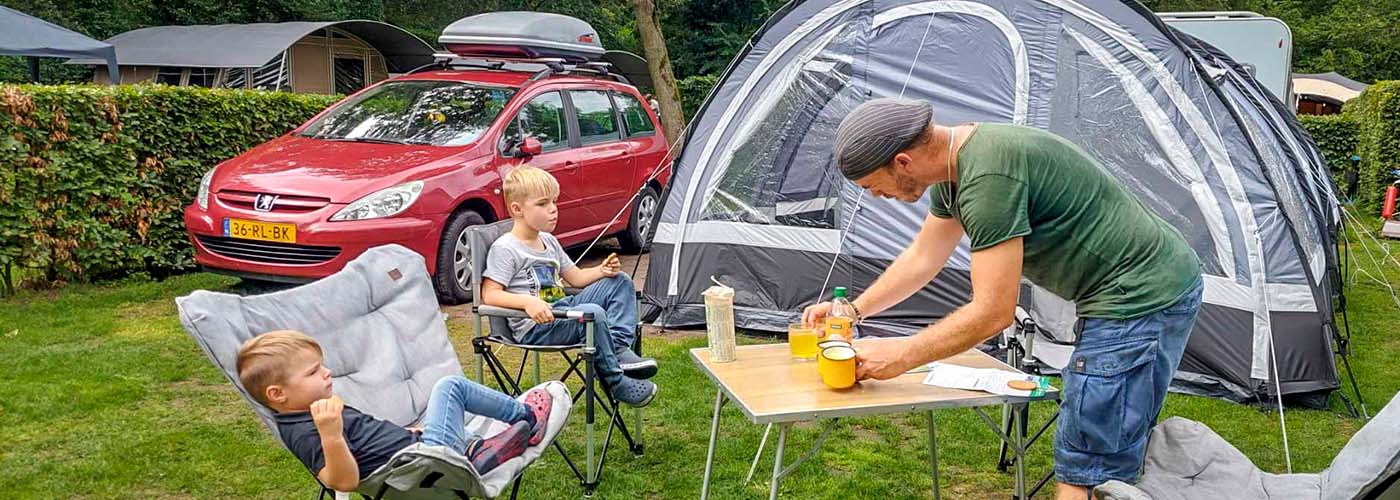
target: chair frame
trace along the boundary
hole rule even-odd
[[[591,496],[597,488],[614,432],[620,432],[634,456],[643,456],[644,447],[641,437],[642,420],[640,408],[636,409],[635,433],[623,418],[621,404],[606,391],[596,390],[601,383],[595,375],[592,361],[596,352],[595,319],[591,314],[563,309],[554,309],[555,321],[577,321],[585,324],[585,342],[566,346],[539,346],[522,344],[515,341],[512,333],[494,334],[488,322],[490,318],[530,318],[524,311],[485,305],[482,301],[480,292],[487,255],[475,255],[479,248],[488,251],[495,239],[509,231],[513,222],[506,220],[469,228],[467,233],[472,279],[472,312],[474,316],[472,345],[477,357],[476,362],[477,377],[483,384],[487,383],[485,371],[489,370],[499,388],[512,396],[519,396],[526,364],[533,358],[535,382],[540,382],[540,353],[558,353],[568,366],[558,380],[566,383],[573,375],[580,378],[585,389],[574,394],[575,404],[580,397],[585,399],[586,449],[584,468],[580,469],[556,439],[553,445],[583,487],[585,496]],[[495,352],[499,348],[515,348],[525,351],[518,368],[512,372]],[[599,452],[596,436],[597,415],[599,406],[607,417],[608,427]],[[641,355],[641,335],[639,325],[638,334],[631,349]],[[568,291],[571,295],[577,293],[577,289]]]

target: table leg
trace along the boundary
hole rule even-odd
[[[773,425],[772,422],[766,425],[764,433],[761,439],[760,444],[752,462],[744,483],[744,484],[748,484],[751,482],[757,466]]]
[[[712,419],[712,424],[702,485],[701,500],[706,500],[708,497],[708,489],[710,482],[714,456],[720,413],[724,399],[723,390],[717,389]]]
[[[1016,430],[1012,432],[1017,451],[1015,457],[1016,479],[1015,484],[1016,492],[1016,498],[1020,500],[1026,500],[1025,467],[1025,437],[1022,431],[1025,429],[1025,421],[1028,416],[1026,413],[1026,405],[1014,409],[1012,413],[1013,417],[1013,421],[1017,424]]]
[[[785,447],[786,435],[790,424],[784,423],[780,425],[779,437],[775,451],[775,459],[773,473],[770,488],[769,500],[776,500],[778,495],[780,481],[783,474],[783,454]]]
[[[940,500],[939,484],[938,461],[936,439],[936,428],[935,415],[932,410],[927,413],[928,419],[928,428],[931,470],[933,485],[933,496],[934,500]]]

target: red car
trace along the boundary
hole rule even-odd
[[[335,272],[368,248],[394,242],[423,254],[442,301],[456,304],[469,299],[470,272],[464,239],[465,228],[510,217],[501,195],[502,173],[525,162],[552,172],[561,185],[557,236],[565,246],[583,245],[600,235],[617,235],[625,252],[644,252],[667,174],[668,147],[654,112],[634,87],[596,74],[478,68],[428,71],[393,78],[349,96],[291,132],[216,166],[202,178],[196,200],[184,210],[184,220],[198,263],[207,269],[257,279],[291,282],[309,281]]]

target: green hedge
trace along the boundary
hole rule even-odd
[[[183,229],[182,210],[194,198],[200,177],[214,165],[291,129],[336,100],[335,96],[142,85],[112,86],[72,85],[0,85],[0,273],[5,289],[12,289],[14,272],[48,283],[120,276],[142,271],[157,275],[192,267],[192,250]]]
[[[1311,135],[1321,151],[1329,167],[1329,172],[1335,185],[1340,190],[1344,190],[1346,185],[1344,174],[1351,165],[1351,158],[1356,152],[1359,124],[1353,117],[1342,115],[1298,115],[1299,122]]]
[[[1389,172],[1400,167],[1400,81],[1383,81],[1372,85],[1359,96],[1345,104],[1343,116],[1357,123],[1357,143],[1356,152],[1361,158],[1359,173],[1359,185],[1356,202],[1361,213],[1379,215],[1385,188],[1393,181]]]

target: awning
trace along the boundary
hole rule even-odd
[[[404,72],[433,62],[433,48],[414,35],[398,27],[380,21],[300,22],[149,27],[125,32],[107,40],[117,51],[117,64],[137,66],[202,67],[208,68],[259,67],[280,54],[303,37],[329,27],[335,27],[355,35],[383,54],[390,72]],[[71,64],[101,64],[98,59],[72,59]]]
[[[36,57],[85,58],[92,65],[106,65],[109,73],[109,81],[114,82],[118,80],[116,53],[113,46],[21,12],[0,5],[0,55],[10,55]]]

